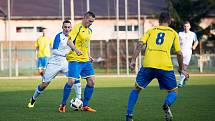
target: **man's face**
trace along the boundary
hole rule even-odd
[[[62,27],[64,35],[68,36],[68,35],[71,30],[71,24],[69,23],[64,23]]]
[[[96,19],[91,16],[87,16],[89,17],[84,18],[84,21],[85,25],[83,26],[88,27],[92,25],[92,24],[95,20]]]
[[[184,24],[183,28],[184,26],[184,31],[187,32],[189,31],[191,27],[189,23],[188,23]]]

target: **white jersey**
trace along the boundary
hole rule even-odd
[[[68,37],[66,36],[61,32],[59,33],[55,36],[55,37],[52,50],[52,54],[50,58],[48,63],[62,63],[62,61],[67,62],[66,59],[66,54],[70,51],[70,47],[67,44]]]
[[[54,42],[52,50],[52,54],[49,60],[48,61],[47,69],[46,70],[43,77],[42,81],[48,83],[60,72],[65,74],[66,75],[67,75],[68,69],[68,63],[66,59],[66,54],[70,51],[70,47],[67,44],[68,37],[66,36],[65,36],[62,32],[57,34],[54,40]]]
[[[198,42],[196,34],[194,32],[190,31],[186,33],[185,32],[184,30],[183,32],[179,32],[180,45],[182,53],[185,54],[190,54],[191,56],[192,52],[192,48],[193,42],[197,42],[196,41]]]

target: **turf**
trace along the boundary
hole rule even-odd
[[[91,106],[97,109],[97,113],[81,112],[74,112],[69,107],[67,113],[58,113],[57,110],[61,100],[62,90],[67,79],[55,79],[43,94],[40,95],[33,109],[28,109],[26,106],[36,87],[40,81],[38,80],[0,80],[0,121],[65,121],[69,120],[74,121],[125,121],[125,115],[127,104],[127,99],[130,92],[134,83],[134,78],[97,78],[96,83],[95,92],[91,101],[90,102]],[[215,77],[191,77],[187,83],[186,87],[180,89],[179,94],[175,103],[171,108],[174,116],[174,121],[215,121],[215,93]],[[165,91],[160,91],[156,80],[154,80],[146,89],[142,91],[139,97],[134,113],[134,121],[163,121],[163,113],[161,109],[166,93]],[[82,81],[83,89],[86,82]],[[72,92],[70,99],[74,96],[74,92]]]

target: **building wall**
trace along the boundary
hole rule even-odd
[[[61,20],[11,20],[10,23],[10,40],[13,41],[35,41],[38,37],[42,35],[42,33],[37,30],[38,28],[43,27],[47,28],[48,29],[47,36],[54,39],[55,35],[62,30],[61,28],[62,24]],[[115,30],[116,20],[96,20],[92,26],[93,33],[92,38],[92,40],[103,40],[116,39],[117,37],[117,33]],[[127,38],[130,39],[138,39],[138,30],[133,30],[135,29],[134,27],[138,25],[138,23],[137,19],[132,19],[128,20],[127,25],[132,27],[132,31],[128,31],[128,35]],[[0,41],[3,41],[7,40],[6,29],[7,22],[0,20]],[[147,20],[146,20],[144,28],[146,30],[151,27],[158,24],[157,20],[151,19]],[[126,35],[125,36],[125,31],[119,31],[119,39],[125,39]],[[141,20],[141,24],[140,31],[141,35],[143,32],[143,26],[144,22],[145,21]],[[119,21],[119,26],[125,26],[125,22],[124,19]],[[75,21],[75,23],[77,23],[81,22],[80,19],[79,21]]]

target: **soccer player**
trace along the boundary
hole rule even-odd
[[[94,70],[91,61],[95,60],[90,56],[89,49],[90,40],[92,33],[92,31],[90,27],[94,21],[95,19],[95,14],[89,11],[85,13],[81,23],[75,25],[71,32],[69,33],[68,40],[67,44],[70,46],[71,50],[67,55],[67,59],[69,63],[68,80],[64,87],[62,100],[61,104],[59,108],[59,112],[66,112],[66,102],[70,94],[73,83],[74,85],[75,80],[77,80],[81,77],[85,79],[86,79],[87,83],[84,92],[83,106],[82,110],[88,111],[91,112],[96,112],[96,110],[91,108],[88,103],[91,98],[94,91],[95,79],[94,74]]]
[[[186,71],[189,64],[192,54],[192,50],[195,50],[198,44],[198,42],[196,34],[194,32],[190,31],[191,26],[189,21],[185,21],[183,25],[184,30],[183,32],[179,32],[179,38],[180,42],[181,50],[183,54],[183,60],[184,68]],[[186,79],[184,74],[183,76],[183,72],[181,75],[180,73],[180,79],[178,85],[179,88],[183,87],[184,86],[185,86]]]
[[[36,98],[38,97],[40,93],[42,93],[47,86],[48,86],[52,79],[60,73],[64,73],[66,76],[68,72],[68,63],[66,59],[66,54],[68,54],[70,50],[70,48],[71,47],[67,46],[68,34],[71,30],[71,22],[67,20],[65,20],[62,26],[63,32],[58,33],[55,37],[53,46],[52,50],[52,54],[48,62],[47,68],[42,78],[42,82],[38,85],[28,105],[29,108],[33,108],[35,103]],[[74,88],[75,86],[76,98],[82,99],[81,98],[81,85],[79,80],[78,79],[75,83]]]
[[[187,76],[188,74],[184,70],[182,62],[183,62],[183,58],[182,53],[180,50],[180,46],[178,34],[171,28],[169,27],[168,26],[170,22],[170,17],[168,13],[164,12],[162,12],[159,17],[159,23],[160,25],[149,30],[145,33],[137,45],[135,50],[130,64],[130,68],[133,69],[135,68],[136,58],[144,45],[146,44],[144,61],[142,66],[139,71],[136,78],[136,82],[134,87],[129,96],[127,110],[126,121],[133,121],[132,117],[133,115],[133,109],[135,105],[138,98],[139,92],[140,94],[141,89],[146,88],[149,83],[155,78],[158,80],[160,88],[168,91],[166,98],[163,105],[163,109],[165,114],[165,119],[168,121],[172,119],[172,114],[170,110],[170,106],[173,104],[176,99],[177,85],[172,63],[171,58],[170,52],[171,48],[173,48],[177,55],[177,59],[179,64],[179,72],[183,73]]]
[[[36,49],[37,61],[38,72],[42,77],[44,73],[46,68],[48,59],[50,57],[50,53],[52,52],[50,52],[52,47],[53,41],[46,36],[47,30],[46,28],[43,28],[42,33],[43,31],[43,35],[36,40],[35,45]]]

